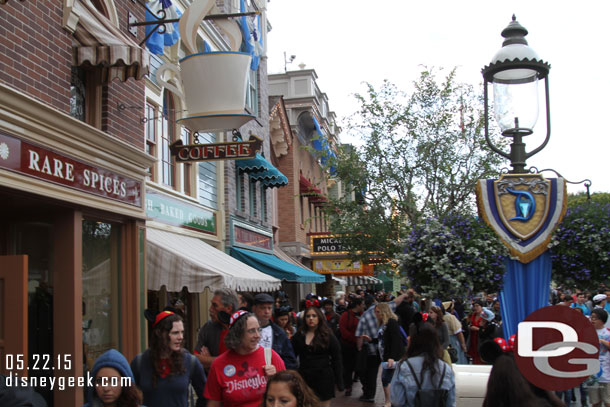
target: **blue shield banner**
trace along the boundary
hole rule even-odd
[[[567,209],[567,192],[566,183],[563,178],[546,179],[540,174],[503,174],[499,180],[491,179],[479,180],[477,184],[477,202],[480,215],[484,220],[497,234],[513,256],[518,258],[520,262],[527,263],[546,251],[548,244],[555,229],[561,221]]]

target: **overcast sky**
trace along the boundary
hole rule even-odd
[[[297,56],[287,70],[297,70],[300,63],[317,72],[319,88],[328,95],[330,109],[336,113],[340,121],[354,112],[356,107],[352,94],[363,90],[363,81],[378,86],[385,78],[405,89],[418,77],[422,65],[447,68],[458,67],[458,79],[476,86],[482,84],[481,68],[488,64],[502,43],[501,32],[511,20],[513,13],[530,34],[525,38],[541,58],[551,64],[549,79],[551,100],[551,140],[545,149],[527,161],[528,166],[556,169],[568,180],[577,181],[587,178],[593,180],[592,192],[610,192],[610,132],[608,128],[610,84],[610,63],[607,1],[562,2],[542,0],[500,2],[472,0],[464,1],[447,0],[427,1],[401,0],[271,0],[268,4],[268,17],[272,27],[268,40],[269,73],[284,72],[284,53]],[[542,105],[535,134],[524,139],[528,151],[538,146],[545,137],[544,109]],[[568,185],[568,192],[585,191],[582,185]],[[347,134],[342,134],[342,141],[348,141]]]

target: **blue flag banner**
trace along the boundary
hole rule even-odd
[[[154,29],[156,31],[146,40],[146,45],[150,52],[157,55],[163,55],[165,46],[171,46],[175,44],[180,37],[179,30],[178,31],[179,22],[166,24],[164,33],[159,32],[154,25],[145,26],[146,36]],[[157,16],[161,10],[165,10],[165,15],[167,19],[175,19],[181,17],[181,12],[172,4],[170,0],[153,0],[148,2],[146,9],[146,22],[158,21]]]
[[[505,261],[506,269],[503,282],[503,288],[499,296],[501,310],[503,331],[506,339],[517,332],[518,324],[524,320],[530,313],[548,305],[552,266],[550,253],[547,251],[527,264],[521,263],[520,261],[508,259]]]

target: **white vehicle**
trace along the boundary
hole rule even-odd
[[[455,375],[457,407],[481,407],[486,393],[487,384],[492,365],[475,365],[453,364],[453,370]]]

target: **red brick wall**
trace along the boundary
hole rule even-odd
[[[28,1],[22,2],[9,0],[6,4],[0,6],[0,71],[0,81],[64,112],[69,112],[71,59],[72,38],[61,26],[63,10],[62,1]]]
[[[71,73],[73,36],[66,30],[62,28],[63,10],[63,2],[54,0],[27,0],[23,2],[10,0],[0,8],[0,82],[20,91],[64,113],[69,113],[70,95],[70,79]],[[139,148],[144,148],[144,127],[140,120],[144,113],[144,97],[145,87],[144,80],[137,81],[130,79],[124,83],[116,80],[104,87],[103,94],[104,104],[102,110],[102,130]],[[126,23],[121,29],[127,33],[126,27],[128,7],[140,21],[144,19],[143,9],[130,1],[124,0],[115,0],[119,21]],[[142,109],[130,109],[119,112],[117,108],[118,102],[130,106],[142,106]],[[138,43],[144,36],[144,28],[139,28],[139,40],[133,37]]]
[[[303,217],[305,221],[302,228],[301,225],[299,183],[299,177],[300,173],[309,180],[326,194],[325,179],[321,168],[318,163],[310,153],[302,147],[297,137],[293,139],[287,155],[280,158],[279,162],[280,164],[279,169],[289,178],[290,182],[288,187],[280,188],[278,194],[280,237],[280,241],[285,242],[298,242],[309,244],[307,233],[319,231],[316,227],[312,218],[314,214],[310,209],[309,200],[304,198],[304,213]]]

